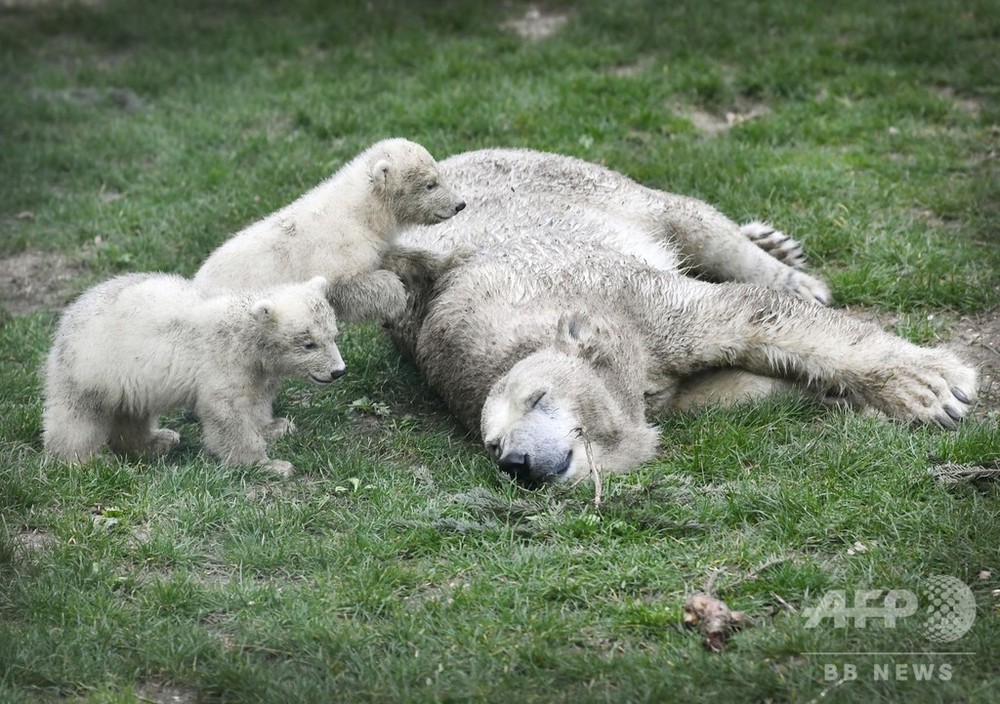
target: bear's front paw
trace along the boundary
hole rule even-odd
[[[148,450],[151,455],[161,455],[169,453],[180,441],[180,436],[176,431],[168,429],[158,429],[152,433],[152,436],[148,445]]]
[[[952,353],[944,350],[920,350],[920,357],[910,360],[900,359],[900,365],[892,370],[874,404],[891,415],[902,419],[935,424],[949,430],[957,429],[957,423],[967,415],[976,397],[977,385],[977,374],[975,370],[962,362]]]
[[[289,462],[283,460],[271,459],[262,464],[263,468],[275,474],[280,477],[285,478],[289,477],[294,471],[294,466]]]
[[[280,438],[295,431],[295,425],[289,418],[278,418],[271,421],[265,428],[265,434],[268,440],[275,440]]]

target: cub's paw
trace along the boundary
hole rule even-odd
[[[376,297],[373,303],[375,309],[373,317],[383,321],[395,320],[403,315],[407,308],[408,294],[404,284],[395,273],[385,270],[379,270],[371,273],[373,278],[372,287]]]
[[[887,380],[875,405],[897,418],[936,425],[949,430],[956,430],[958,422],[968,414],[976,398],[977,374],[975,370],[962,362],[953,353],[940,349],[920,350],[921,356],[916,359],[899,359],[900,366],[893,368]]]
[[[754,221],[740,227],[741,233],[757,246],[779,261],[790,267],[800,270],[804,269],[806,265],[806,258],[800,243],[782,232],[763,222]]]
[[[264,433],[268,440],[275,440],[295,431],[296,428],[293,422],[287,418],[279,418],[271,421],[265,428]]]
[[[262,462],[262,467],[280,477],[285,478],[291,476],[294,471],[294,466],[289,462],[283,460],[271,459],[263,463]]]
[[[169,453],[180,441],[180,436],[176,431],[169,429],[159,429],[153,432],[147,447],[148,453],[152,455],[161,455]]]

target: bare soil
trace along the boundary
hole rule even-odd
[[[85,258],[73,258],[60,253],[31,250],[0,260],[0,308],[12,315],[26,315],[41,310],[57,310],[66,306],[80,290],[80,280],[89,268]]]
[[[979,410],[981,414],[1000,412],[1000,308],[995,308],[978,316],[961,318],[954,330],[954,336],[949,346],[980,370],[980,392]]]

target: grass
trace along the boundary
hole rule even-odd
[[[1000,492],[995,484],[944,486],[927,474],[935,463],[986,464],[1000,459],[996,412],[946,434],[779,399],[756,406],[662,419],[663,457],[632,474],[605,478],[605,503],[595,509],[592,489],[521,491],[507,484],[375,326],[345,329],[340,346],[353,371],[327,392],[290,382],[277,404],[300,428],[273,452],[300,468],[293,479],[277,482],[259,470],[224,471],[202,453],[197,423],[182,413],[168,420],[185,438],[176,452],[156,463],[106,458],[75,468],[42,461],[39,374],[58,312],[45,309],[0,319],[0,700],[12,702],[491,701],[995,701],[1000,699],[1000,561]],[[546,8],[569,17],[556,35],[531,43],[497,27],[526,11],[522,3],[292,2],[143,3],[125,0],[81,5],[30,3],[0,10],[0,258],[40,251],[82,264],[75,291],[124,270],[191,272],[223,237],[300,194],[370,143],[391,134],[416,139],[440,156],[482,146],[513,145],[558,151],[605,163],[651,186],[702,197],[740,221],[764,217],[801,239],[842,305],[867,307],[898,321],[897,331],[921,343],[947,339],[959,317],[996,308],[1000,294],[1000,179],[997,174],[1000,8],[994,0],[886,2],[582,2]],[[865,628],[806,627],[801,612],[832,589],[919,589],[935,573],[970,583],[978,605],[974,628],[953,645],[928,641],[916,616],[890,629],[876,618]],[[713,656],[681,624],[684,595],[703,589],[713,573],[717,595],[756,622]],[[876,662],[902,666],[906,677],[874,678]],[[727,127],[711,137],[697,126],[699,114]],[[912,667],[949,665],[926,682]],[[943,650],[973,655],[865,655]]]

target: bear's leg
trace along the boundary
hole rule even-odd
[[[123,416],[115,417],[111,432],[110,445],[114,451],[122,454],[146,456],[159,456],[167,453],[180,442],[180,435],[173,430],[157,428],[157,416],[139,417]]]
[[[713,369],[682,379],[669,403],[670,410],[679,411],[701,408],[712,405],[732,406],[759,400],[781,393],[802,393],[802,387],[786,380],[763,376],[738,369]]]
[[[758,374],[794,380],[816,391],[850,399],[860,398],[873,407],[897,418],[937,424],[951,430],[968,412],[977,392],[977,373],[948,350],[919,347],[870,323],[758,287],[733,284],[714,285],[690,280],[675,281],[671,293],[659,293],[660,322],[664,327],[662,347],[654,353],[665,363],[705,366],[680,371],[687,374],[718,366],[737,367]],[[677,288],[685,288],[682,297],[693,303],[680,312],[676,310]]]
[[[804,257],[798,244],[782,233],[762,223],[751,223],[741,227],[710,205],[694,198],[654,191],[661,201],[652,207],[657,223],[653,235],[662,237],[679,248],[684,262],[696,274],[712,280],[752,283],[776,290],[788,292],[806,301],[827,305],[832,299],[828,287],[820,280],[802,271]]]
[[[71,404],[51,403],[45,407],[43,419],[43,442],[45,450],[48,454],[63,461],[72,462],[83,462],[93,457],[108,440],[111,427],[111,419],[94,410],[74,408]]]
[[[280,476],[287,477],[295,470],[292,464],[285,461],[268,458],[266,450],[267,444],[265,433],[283,419],[270,420],[271,400],[228,399],[223,394],[205,394],[214,398],[211,402],[199,403],[196,411],[201,420],[206,449],[227,466],[257,464]],[[267,424],[261,424],[261,418],[268,418]]]

